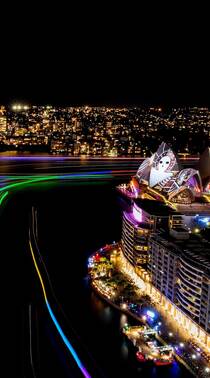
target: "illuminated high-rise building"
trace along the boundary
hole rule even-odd
[[[150,274],[152,284],[171,301],[173,302],[185,313],[208,332],[210,332],[210,243],[204,240],[198,235],[193,235],[181,230],[175,232],[155,234],[151,235],[149,241],[149,253],[150,257],[148,266],[148,270]]]

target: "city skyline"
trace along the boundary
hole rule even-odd
[[[185,155],[195,155],[203,152],[205,148],[209,146],[210,124],[210,108],[187,107],[181,108],[143,107],[93,107],[89,106],[71,107],[37,106],[14,102],[10,107],[0,106],[0,151],[14,150],[21,151],[42,152],[75,156],[85,155],[90,156],[110,156],[114,157],[123,156],[137,156],[141,157],[148,156],[157,146],[158,141],[164,141],[173,145],[175,151]]]

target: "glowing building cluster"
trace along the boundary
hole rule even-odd
[[[129,271],[139,275],[139,279],[144,281],[148,288],[147,292],[163,304],[163,308],[171,308],[171,314],[180,321],[180,326],[193,332],[196,337],[200,338],[203,344],[210,348],[210,241],[204,235],[202,231],[210,226],[210,156],[208,148],[201,156],[197,166],[192,168],[183,168],[173,151],[163,142],[154,154],[142,162],[136,174],[128,185],[120,185],[118,188],[123,195],[127,197],[129,203],[123,211],[122,244],[122,253],[129,266]]]
[[[12,149],[32,151],[36,150],[50,152],[55,154],[86,155],[111,156],[138,156],[147,157],[156,147],[157,140],[166,140],[175,145],[177,151],[185,158],[190,154],[196,154],[207,146],[210,133],[210,109],[199,108],[177,109],[164,110],[158,107],[93,107],[89,106],[73,107],[38,106],[16,102],[9,107],[0,106],[0,147],[5,150]]]

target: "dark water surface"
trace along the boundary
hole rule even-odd
[[[53,296],[49,296],[52,306],[56,306],[56,316],[63,325],[75,349],[93,377],[125,377],[182,378],[191,376],[185,369],[176,363],[171,367],[143,367],[137,363],[133,352],[119,330],[125,322],[134,322],[105,303],[90,290],[87,278],[87,260],[88,256],[103,245],[120,239],[121,231],[121,213],[118,196],[115,188],[116,182],[89,182],[77,185],[63,184],[39,185],[12,195],[2,211],[1,220],[2,240],[5,244],[2,267],[5,267],[12,282],[12,287],[8,293],[8,297],[13,299],[5,314],[12,313],[13,319],[11,327],[16,343],[11,352],[11,359],[16,360],[16,377],[83,377],[60,339],[46,309],[39,281],[33,265],[28,246],[28,230],[31,205],[37,209],[38,225],[38,236],[39,248],[47,268],[53,288],[54,293],[62,307],[57,306]]]

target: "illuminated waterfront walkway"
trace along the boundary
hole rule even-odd
[[[176,359],[181,363],[196,377],[206,377],[210,376],[210,357],[202,346],[197,344],[193,337],[182,330],[178,323],[174,322],[171,314],[164,310],[158,302],[156,296],[151,296],[147,304],[146,300],[141,306],[137,305],[138,301],[129,299],[129,295],[123,295],[123,291],[117,290],[109,277],[106,286],[106,273],[104,269],[104,265],[103,258],[107,255],[107,259],[111,261],[116,272],[120,272],[124,275],[124,279],[133,284],[141,302],[141,297],[148,296],[147,285],[134,271],[132,267],[128,266],[124,257],[121,252],[120,245],[114,245],[109,248],[107,253],[105,248],[97,251],[95,260],[93,255],[89,262],[89,273],[92,278],[92,285],[94,290],[102,297],[120,310],[132,316],[142,324],[147,324],[157,330],[159,334],[158,339],[164,344],[169,344],[173,346]],[[154,319],[147,315],[148,307]],[[102,262],[100,265],[100,253],[102,257]],[[93,268],[93,275],[91,272]]]

